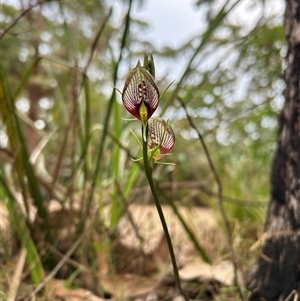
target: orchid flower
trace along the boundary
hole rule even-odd
[[[140,65],[140,62],[138,61],[137,65],[129,74],[125,82],[124,88],[122,94],[122,101],[124,105],[128,112],[141,121],[145,125],[154,112],[157,108],[159,103],[160,96],[158,88],[152,76],[146,68]]]
[[[129,74],[125,82],[125,85],[122,93],[118,90],[122,95],[122,101],[127,111],[142,122],[142,144],[132,130],[134,136],[140,144],[142,148],[143,154],[142,158],[138,159],[133,159],[134,162],[143,159],[145,172],[160,218],[163,227],[167,242],[173,267],[174,275],[177,285],[185,301],[189,300],[187,296],[182,289],[174,251],[171,239],[162,209],[160,203],[154,180],[152,174],[152,164],[156,163],[168,165],[175,165],[171,163],[158,162],[160,159],[169,154],[175,143],[175,136],[173,130],[167,121],[159,117],[151,117],[157,108],[161,97],[157,86],[154,80],[155,74],[155,68],[152,56],[145,55],[143,67],[138,60],[137,65]],[[170,84],[161,95],[163,95],[170,86]]]
[[[154,61],[152,56],[145,55],[144,60],[144,66],[141,66],[139,61],[134,69],[132,69],[126,79],[122,94],[122,101],[127,111],[142,122],[142,131],[143,141],[145,141],[150,159],[156,162],[168,154],[174,145],[175,141],[175,135],[169,123],[160,118],[151,118],[158,106],[160,98],[160,94],[157,86],[154,80],[155,74],[155,70]],[[169,88],[170,84],[163,93]]]
[[[148,119],[148,123],[147,146],[148,154],[150,154],[150,157],[155,163],[169,153],[173,147],[175,143],[175,135],[169,123],[162,118],[156,117]]]

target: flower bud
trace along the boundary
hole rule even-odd
[[[144,61],[143,66],[148,70],[151,75],[152,75],[153,79],[155,79],[155,67],[154,60],[152,55],[148,56],[150,55],[145,54],[144,57]]]

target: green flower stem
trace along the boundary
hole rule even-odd
[[[146,139],[142,139],[143,143],[142,142],[143,150],[143,157],[144,167],[146,175],[152,194],[154,198],[156,207],[162,224],[163,229],[166,239],[168,245],[169,251],[170,256],[173,267],[174,277],[178,288],[185,301],[189,301],[189,299],[186,294],[182,289],[177,265],[174,251],[171,239],[167,225],[165,219],[161,205],[159,201],[158,195],[154,181],[152,175],[152,170],[148,156],[147,145],[147,141],[144,140]],[[142,126],[142,136],[144,132],[144,126]]]

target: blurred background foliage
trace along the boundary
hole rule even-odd
[[[90,215],[95,213],[93,205],[112,204],[110,223],[112,228],[116,226],[125,208],[124,201],[142,203],[151,201],[140,188],[145,188],[146,182],[141,166],[130,159],[141,156],[140,147],[128,130],[140,131],[139,124],[122,119],[129,117],[121,103],[121,96],[113,89],[114,84],[122,91],[125,76],[146,53],[152,53],[156,61],[157,81],[162,92],[171,81],[176,80],[161,101],[159,113],[169,120],[176,134],[176,144],[171,156],[167,160],[176,163],[176,168],[156,166],[155,175],[160,185],[180,182],[187,183],[176,190],[173,186],[162,195],[162,202],[166,194],[176,204],[206,206],[217,209],[216,184],[196,134],[190,127],[178,97],[183,100],[198,129],[202,133],[222,183],[227,214],[233,225],[240,220],[242,227],[263,223],[269,196],[269,173],[275,147],[277,128],[277,115],[282,106],[283,98],[281,94],[284,87],[282,59],[286,50],[282,16],[272,15],[272,1],[260,1],[248,3],[250,15],[255,9],[261,15],[256,24],[239,24],[234,18],[244,1],[197,1],[195,9],[202,11],[206,24],[200,32],[175,48],[171,46],[157,47],[153,41],[143,38],[143,33],[151,30],[146,21],[139,17],[139,11],[143,10],[144,2],[132,1],[135,11],[126,23],[129,1],[77,1],[65,0],[61,1],[46,1],[41,5],[37,5],[22,17],[1,40],[1,62],[7,75],[10,94],[36,177],[35,184],[42,194],[42,206],[47,208],[49,201],[54,198],[62,204],[79,204],[82,214],[77,230],[83,229]],[[10,199],[9,190],[16,194],[24,195],[13,164],[18,150],[12,148],[6,121],[2,113],[0,134],[2,183],[8,183],[9,189],[2,189],[1,200]],[[26,8],[36,2],[28,0],[6,2],[1,4],[1,32]],[[34,202],[27,198],[27,210]],[[105,131],[105,119],[109,126]],[[119,18],[114,17],[117,9]],[[30,182],[28,173],[26,183]]]

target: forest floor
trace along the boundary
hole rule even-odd
[[[0,300],[44,300],[77,301],[82,300],[91,301],[114,300],[183,300],[178,291],[172,274],[172,266],[169,259],[168,247],[156,209],[154,205],[130,205],[118,225],[118,231],[108,236],[95,230],[95,224],[91,221],[91,227],[81,237],[75,236],[73,225],[78,219],[82,211],[74,209],[64,211],[63,216],[60,209],[54,205],[51,214],[51,219],[57,226],[57,217],[60,216],[58,245],[55,249],[49,246],[57,258],[55,267],[48,270],[44,283],[34,287],[30,282],[29,269],[26,265],[26,251],[18,249],[18,244],[13,239],[13,235],[8,236],[4,234],[1,239],[5,246],[1,248],[1,290]],[[184,228],[170,207],[163,205],[163,209],[173,243],[183,289],[186,291],[191,300],[241,300],[238,291],[234,284],[234,270],[226,236],[222,226],[222,221],[218,213],[208,208],[194,206],[189,208],[182,206],[178,207],[179,212],[194,233],[199,244],[205,251],[211,262],[206,262],[196,249]],[[258,225],[246,230],[246,226],[235,222],[233,226],[233,245],[238,266],[238,277],[242,288],[245,284],[245,278],[250,267],[255,263],[260,245],[259,239],[262,235],[262,225]],[[1,233],[12,233],[8,227],[5,213],[2,209],[1,226]],[[102,209],[105,224],[109,222],[109,207]],[[40,254],[44,253],[48,246],[44,245],[40,247]],[[12,252],[9,261],[5,252]],[[36,238],[41,233],[36,229]]]

